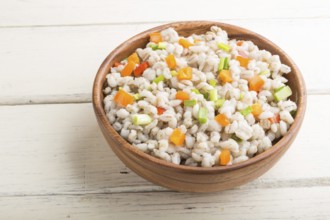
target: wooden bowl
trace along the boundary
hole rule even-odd
[[[125,165],[142,177],[156,184],[178,191],[201,192],[210,192],[219,191],[235,187],[248,182],[262,175],[276,163],[286,151],[294,140],[301,126],[303,120],[306,107],[306,90],[303,78],[298,68],[290,57],[281,49],[273,43],[260,35],[248,30],[236,26],[223,23],[206,21],[190,21],[165,24],[145,31],[131,38],[120,45],[109,54],[102,64],[98,71],[94,82],[93,93],[93,105],[97,120],[104,136],[114,152],[122,161]],[[154,157],[143,152],[134,147],[121,137],[113,128],[109,122],[104,111],[103,100],[104,96],[102,91],[106,85],[106,76],[114,62],[122,60],[138,48],[143,48],[149,40],[149,33],[159,31],[171,27],[175,29],[180,35],[188,36],[194,33],[199,34],[204,33],[210,29],[214,25],[218,26],[227,31],[230,38],[233,38],[252,41],[262,49],[266,49],[273,54],[278,54],[283,64],[290,65],[292,72],[287,75],[288,83],[293,92],[291,99],[295,101],[298,107],[294,122],[286,135],[282,138],[270,149],[244,162],[232,165],[207,168],[201,167],[192,167],[173,164]]]

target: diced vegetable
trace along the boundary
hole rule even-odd
[[[114,101],[119,105],[125,107],[129,104],[132,104],[134,101],[134,97],[128,93],[126,92],[122,89],[120,89],[116,94],[114,98]]]
[[[179,79],[177,80],[188,80],[192,79],[192,68],[190,67],[184,67],[186,68],[181,68],[178,72],[177,78]]]
[[[157,114],[160,115],[162,114],[167,110],[161,107],[157,107]]]
[[[223,107],[222,106],[225,101],[225,99],[219,99],[214,102],[216,109],[221,108],[219,107]]]
[[[267,70],[265,70],[259,73],[259,75],[266,75],[270,74],[270,72],[267,68]]]
[[[222,67],[226,70],[230,69],[229,68],[229,57],[226,57],[224,61],[224,67]]]
[[[197,101],[195,100],[184,100],[184,106],[187,107],[191,107],[195,105],[196,105]]]
[[[241,139],[234,134],[230,137],[238,143],[239,143],[243,140]]]
[[[113,67],[117,67],[121,65],[121,63],[119,62],[115,62],[113,65]]]
[[[146,61],[142,63],[136,68],[135,68],[134,72],[134,76],[137,77],[141,76],[145,70],[149,67],[149,63]]]
[[[249,106],[244,109],[240,110],[240,112],[244,117],[251,113],[252,112],[252,108],[253,107]]]
[[[157,50],[158,48],[158,44],[149,44],[149,47],[153,49],[151,50]]]
[[[218,81],[214,79],[210,79],[209,82],[210,85],[214,87],[216,86],[217,82]]]
[[[280,121],[280,115],[279,114],[275,114],[273,117],[268,119],[271,123],[271,124],[275,123],[279,123]]]
[[[192,46],[194,45],[187,40],[183,38],[180,38],[179,40],[179,44],[185,48],[190,48],[188,47]]]
[[[146,125],[151,123],[152,121],[151,117],[149,115],[145,114],[134,114],[132,117],[133,124],[136,125]]]
[[[164,42],[159,42],[158,45],[158,49],[162,50],[165,49],[166,49],[166,43]]]
[[[230,46],[224,43],[218,43],[218,48],[227,52],[229,52],[231,48],[230,47]]]
[[[218,114],[215,118],[215,119],[218,123],[224,127],[230,124],[230,122],[226,115],[222,114]]]
[[[223,166],[227,165],[230,161],[230,155],[231,157],[230,150],[228,149],[223,149],[221,152],[219,157],[219,161],[220,165],[224,165]]]
[[[216,89],[213,89],[209,91],[209,97],[210,101],[214,101],[218,100],[218,96],[217,91]]]
[[[128,57],[128,61],[131,62],[138,64],[140,63],[139,57],[138,56],[136,52],[135,52]]]
[[[255,103],[251,106],[252,110],[252,113],[254,117],[258,117],[262,112],[262,107],[260,103]]]
[[[244,96],[243,92],[242,94],[241,92],[240,95],[239,99],[240,101],[243,100]]]
[[[199,90],[195,88],[191,89],[191,92],[194,92],[196,94],[201,94]]]
[[[194,43],[196,44],[197,43],[202,42],[202,40],[196,39],[194,39]]]
[[[123,77],[128,76],[130,76],[134,69],[136,64],[134,62],[130,62],[130,60],[123,69],[121,73],[122,78]]]
[[[158,43],[163,41],[161,34],[162,33],[156,32],[152,33],[150,33],[150,41],[156,43]]]
[[[142,96],[138,93],[137,93],[133,95],[135,101],[142,99]]]
[[[172,70],[171,73],[172,76],[177,76],[178,74],[178,72],[174,70]]]
[[[248,62],[249,64],[250,59],[242,56],[236,56],[236,60],[238,60],[240,64],[241,67],[243,67],[247,68],[248,66]]]
[[[200,107],[199,111],[198,112],[198,119],[199,123],[204,124],[207,122],[208,118],[207,119],[208,113],[208,112],[206,108],[204,107]]]
[[[227,83],[231,83],[233,81],[232,79],[230,70],[221,70],[218,76],[218,79],[223,82],[225,83],[229,82]]]
[[[209,93],[207,92],[203,92],[201,93],[206,101],[207,100],[209,99]]]
[[[218,65],[218,71],[220,71],[224,69],[224,65],[225,59],[224,57],[221,57]]]
[[[164,81],[164,79],[165,79],[163,74],[160,75],[152,81],[155,82],[157,84],[162,81]]]
[[[168,55],[166,58],[166,62],[168,66],[170,69],[174,69],[176,66],[177,65],[176,62],[175,56],[172,54]]]
[[[249,90],[252,90],[257,92],[261,90],[264,84],[264,80],[258,75],[256,75],[250,79],[249,82]]]
[[[243,41],[237,41],[236,45],[238,46],[242,46],[243,45]]]
[[[176,146],[182,146],[184,144],[185,138],[185,134],[182,132],[177,128],[176,129],[175,128],[169,138],[172,143]]]
[[[279,90],[275,92],[274,96],[276,101],[279,101],[287,99],[288,97],[292,95],[292,91],[290,87],[289,86],[285,86],[279,89]]]
[[[176,99],[183,100],[181,101],[188,100],[189,100],[190,97],[189,94],[183,91],[178,91],[176,94]]]

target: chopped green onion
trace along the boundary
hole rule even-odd
[[[223,50],[227,52],[229,52],[231,48],[230,47],[229,45],[222,43],[218,43],[218,48]]]
[[[278,101],[280,101],[286,99],[290,96],[292,95],[292,91],[289,86],[286,86],[279,89],[279,90],[275,92],[274,97],[275,95],[275,100]]]
[[[174,70],[172,70],[171,73],[172,76],[177,76],[178,74],[178,72]]]
[[[151,123],[152,121],[151,117],[149,115],[145,114],[136,114],[132,116],[133,124],[136,125],[146,125]]]
[[[194,88],[190,90],[192,91],[190,92],[194,92],[196,94],[201,94],[198,89]]]
[[[142,99],[142,96],[138,93],[134,94],[133,96],[135,100],[139,100]]]
[[[158,49],[166,49],[166,43],[162,42],[159,42],[158,45]]]
[[[244,109],[240,110],[240,112],[244,117],[251,113],[252,112],[252,108],[253,107],[249,106]]]
[[[215,103],[215,107],[218,109],[219,108],[221,108],[225,101],[225,99],[219,99],[214,102]]]
[[[196,105],[197,101],[196,103],[196,100],[184,100],[184,106],[187,107],[191,107],[195,105]]]
[[[230,137],[238,143],[239,143],[243,140],[241,139],[234,134]]]
[[[216,86],[217,82],[217,80],[215,79],[210,79],[209,82],[210,85],[214,87]]]
[[[274,91],[275,93],[279,91],[286,86],[282,86],[280,87],[275,89]]]
[[[208,118],[207,117],[208,113],[206,108],[205,107],[201,107],[198,112],[198,119],[199,123],[203,124],[207,122]]]
[[[216,101],[218,98],[217,90],[215,89],[213,89],[209,91],[209,95],[210,101]]]
[[[165,77],[164,79],[164,75],[159,75],[158,77],[153,80],[153,82],[155,82],[157,84],[162,81],[164,81]]]
[[[224,64],[225,58],[221,57],[220,60],[218,67],[218,71],[219,71],[223,70],[224,66]]]
[[[227,56],[224,61],[224,65],[223,69],[228,70],[229,68],[229,59]]]
[[[242,93],[240,93],[239,101],[240,99],[241,101],[244,97],[244,94]]]
[[[200,93],[204,96],[204,99],[208,100],[209,98],[209,93],[205,92],[204,93]]]
[[[259,75],[266,75],[270,74],[270,72],[267,68],[267,70],[265,70],[259,73]]]
[[[157,50],[158,49],[158,45],[156,44],[151,44],[148,46],[152,48],[152,50]]]

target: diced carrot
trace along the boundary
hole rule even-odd
[[[236,60],[238,60],[240,64],[241,67],[243,67],[247,68],[248,66],[248,62],[249,64],[250,59],[242,56],[236,56]]]
[[[177,128],[176,129],[175,128],[170,136],[170,141],[176,146],[182,146],[184,144],[185,138],[185,134],[182,132]]]
[[[134,70],[134,76],[137,77],[141,76],[145,70],[149,67],[149,63],[146,61],[142,63]]]
[[[250,113],[252,113],[254,117],[258,117],[262,112],[262,107],[260,103],[255,103],[250,107],[252,108],[252,112]]]
[[[177,78],[179,79],[177,80],[188,80],[192,79],[192,68],[190,67],[184,67],[186,68],[181,68],[178,72]]]
[[[135,67],[136,64],[133,62],[128,62],[122,71],[121,74],[122,77],[129,76],[130,76]]]
[[[176,94],[176,99],[183,100],[181,101],[187,100],[191,99],[190,98],[189,94],[183,91],[178,91]]]
[[[226,115],[222,114],[218,114],[215,118],[215,119],[218,123],[224,127],[225,126],[229,125],[230,123],[230,122]]]
[[[236,45],[238,46],[242,46],[243,42],[244,41],[237,41]]]
[[[134,97],[128,93],[121,89],[122,90],[119,90],[116,94],[114,98],[114,101],[119,105],[125,107],[129,104],[132,104],[134,101]]]
[[[158,43],[163,41],[161,34],[162,33],[156,32],[152,33],[150,33],[150,41],[156,43]]]
[[[218,76],[218,80],[220,80],[221,82],[228,83],[226,82],[231,83],[233,81],[230,70],[221,70]]]
[[[128,61],[131,62],[133,62],[137,64],[140,64],[140,61],[138,56],[137,53],[135,53],[131,54],[128,58]]]
[[[113,67],[117,67],[122,64],[119,62],[115,62],[113,65]]]
[[[166,109],[159,107],[157,107],[157,114],[159,115],[163,114],[166,110]]]
[[[202,40],[196,39],[194,39],[194,43],[196,44],[197,43],[202,42]]]
[[[258,75],[256,75],[250,79],[249,82],[249,90],[252,90],[257,92],[260,91],[264,84],[264,80]]]
[[[220,165],[224,165],[222,166],[227,165],[230,161],[230,150],[226,149],[222,150],[220,155],[219,157],[219,161]]]
[[[275,114],[274,117],[268,119],[271,123],[271,124],[275,123],[279,123],[280,121],[280,115],[279,114]]]
[[[194,45],[187,40],[183,38],[180,38],[179,40],[179,44],[185,48],[190,48],[188,47],[192,46]]]
[[[172,54],[168,55],[166,58],[166,62],[168,66],[170,69],[174,69],[176,66],[176,60],[174,55]]]

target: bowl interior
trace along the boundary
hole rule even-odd
[[[116,138],[119,138],[121,143],[133,153],[162,165],[184,169],[197,170],[225,170],[234,169],[251,164],[266,158],[279,149],[283,144],[288,143],[289,134],[291,133],[296,134],[298,131],[301,125],[305,111],[306,99],[306,91],[304,81],[298,68],[288,55],[281,49],[273,43],[260,35],[248,30],[232,25],[217,22],[201,21],[195,21],[191,22],[180,22],[163,25],[150,29],[131,38],[126,41],[113,50],[103,63],[100,68],[95,79],[93,91],[93,103],[96,115],[101,123],[105,124],[106,129],[112,133],[116,133],[108,121],[103,108],[103,100],[104,96],[102,90],[107,86],[106,76],[114,62],[119,61],[125,58],[135,51],[136,49],[145,47],[149,40],[149,34],[153,32],[160,31],[169,27],[174,28],[181,36],[188,36],[192,34],[201,34],[210,30],[210,27],[215,25],[220,27],[226,31],[231,39],[250,40],[260,48],[267,50],[273,54],[276,54],[280,56],[281,62],[291,67],[291,73],[285,76],[289,80],[288,85],[291,87],[293,94],[290,99],[296,102],[298,107],[295,118],[295,121],[290,128],[287,135],[283,137],[270,149],[244,162],[228,166],[207,168],[201,167],[189,167],[181,165],[177,165],[161,160],[136,149],[123,139],[120,135],[116,135]]]

